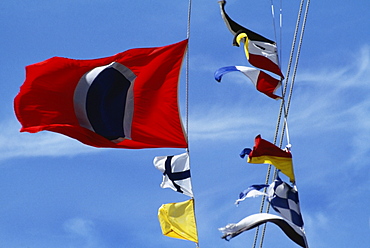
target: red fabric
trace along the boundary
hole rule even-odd
[[[256,89],[261,92],[274,99],[280,99],[281,97],[274,94],[275,90],[280,86],[280,81],[263,72],[264,71],[260,71],[258,77],[256,85]]]
[[[292,158],[292,156],[290,152],[289,151],[285,151],[281,149],[275,145],[261,138],[261,135],[259,135],[255,137],[255,144],[252,151],[249,154],[249,158],[265,156],[277,157]]]
[[[249,59],[248,61],[254,66],[258,68],[266,70],[274,73],[284,78],[279,66],[269,59],[259,54],[254,54],[250,52],[249,53]]]
[[[21,132],[29,132],[33,133],[45,130],[56,132],[72,137],[85,144],[97,147],[126,148],[138,149],[143,148],[168,147],[187,148],[187,143],[180,117],[178,106],[178,89],[179,75],[183,58],[188,41],[184,40],[178,43],[162,47],[148,48],[140,48],[128,50],[110,57],[90,60],[78,60],[56,57],[26,67],[26,79],[14,101],[15,114],[22,125]],[[73,99],[75,87],[84,74],[96,67],[107,65],[113,62],[122,63],[137,75],[134,86],[134,113],[132,123],[131,140],[125,140],[116,144],[93,132],[80,126],[74,112]]]

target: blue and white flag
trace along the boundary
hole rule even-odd
[[[283,217],[289,221],[302,228],[303,228],[303,221],[300,209],[298,193],[296,186],[292,187],[286,183],[282,181],[278,176],[271,185],[267,189],[268,200],[275,211],[277,211]]]
[[[191,184],[190,173],[189,156],[187,152],[182,154],[173,156],[161,156],[155,157],[153,162],[155,167],[163,173],[163,181],[160,186],[163,188],[170,188],[177,192],[182,193],[188,196],[193,197],[192,186]]]
[[[268,195],[265,193],[260,191],[260,190],[269,186],[270,185],[264,184],[261,184],[257,185],[252,185],[247,188],[247,189],[240,193],[239,198],[235,203],[237,205],[240,203],[238,202],[244,201],[246,198],[251,197],[256,197],[262,195]]]

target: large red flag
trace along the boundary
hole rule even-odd
[[[186,148],[187,144],[178,108],[178,93],[179,75],[184,54],[189,40],[184,40],[177,43],[161,47],[131,49],[110,57],[90,60],[78,60],[56,57],[26,67],[26,79],[14,101],[15,114],[22,125],[21,131],[33,133],[46,130],[63,134],[76,139],[85,144],[97,147],[126,148],[138,149],[143,148],[169,147]]]

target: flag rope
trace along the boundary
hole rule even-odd
[[[271,1],[271,5],[272,23],[274,31],[274,36],[276,42],[277,40],[277,35],[275,19],[275,10],[273,2],[273,0],[269,0]],[[276,45],[277,48],[280,52],[280,53],[277,54],[278,60],[277,59],[279,68],[281,68],[281,51],[283,49],[278,49],[281,44],[281,38],[280,39],[280,42],[277,44]],[[282,21],[281,23],[282,18],[280,14],[280,30],[282,30],[281,29]],[[281,31],[280,31],[280,38],[281,37]],[[281,11],[281,8],[280,9]]]
[[[195,200],[193,196],[192,200],[193,198],[193,210],[194,214],[195,226],[197,227],[197,217],[196,219],[195,208]],[[198,228],[197,228],[196,229],[196,233],[198,240],[197,244],[196,242],[195,245],[196,243],[196,248],[200,248],[199,245],[199,241]],[[189,158],[190,160],[190,157]]]
[[[280,25],[279,27],[280,45],[284,44],[283,43],[282,38],[282,34],[283,18],[283,9],[282,4],[283,0],[280,0],[279,16],[279,25]],[[280,59],[282,59],[282,49],[280,49]]]
[[[191,18],[192,0],[188,0],[188,8],[187,29],[187,34],[186,36],[188,40],[188,45],[186,55],[186,77],[185,81],[186,87],[186,101],[185,105],[186,117],[186,129],[185,127],[186,134],[186,138],[188,142],[188,147],[186,150],[189,155],[189,163],[190,163],[189,142],[188,138],[189,122],[189,46],[190,32]],[[193,196],[193,210],[194,214],[195,224],[197,227],[197,220],[195,212],[195,200]],[[198,230],[196,227],[196,234],[198,238],[198,242],[194,244],[196,244],[196,248],[199,248],[199,237]]]
[[[297,37],[299,32],[299,28],[301,21],[301,17],[305,0],[301,0],[300,6],[298,14],[293,40],[286,76],[284,87],[282,90],[282,100],[278,116],[274,138],[274,144],[276,144],[280,127],[281,117],[284,110],[284,123],[281,134],[280,139],[280,143],[279,147],[282,148],[283,139],[286,130],[287,136],[288,145],[290,145],[290,141],[289,137],[287,120],[295,79],[301,47],[306,23],[310,0],[307,0],[306,8],[305,9],[304,18],[302,23],[299,41],[297,49],[296,57],[293,72],[288,99],[287,103],[285,103],[285,97],[287,89],[288,82],[295,50]],[[272,165],[268,165],[266,176],[265,184],[269,184]],[[264,224],[260,240],[260,248],[262,248],[264,238],[266,230],[266,224]],[[259,232],[259,228],[257,226],[256,230],[253,245],[252,247],[255,248],[256,246]],[[260,208],[260,213],[262,213],[264,208],[265,194],[262,197]],[[280,8],[281,13],[280,16],[280,32],[281,34],[282,24],[281,22],[282,18],[282,9]],[[273,178],[274,180],[277,176],[278,170],[275,167],[274,171]],[[268,213],[270,208],[270,204],[268,204],[266,208],[266,213]],[[280,6],[282,3],[280,0]],[[266,190],[264,188],[264,193]]]
[[[299,40],[297,48],[297,51],[295,60],[293,73],[291,82],[290,87],[287,104],[285,106],[285,101],[282,101],[281,107],[284,111],[284,120],[286,124],[282,129],[282,132],[280,138],[280,143],[279,147],[282,147],[283,138],[286,130],[287,134],[288,145],[290,145],[289,136],[287,127],[287,119],[289,111],[293,89],[295,81],[296,71],[297,73],[298,64],[304,32],[306,24],[308,12],[309,8],[310,0],[307,0],[306,6],[304,12],[304,16],[301,28]],[[305,0],[301,0],[299,15],[298,15],[295,34],[295,40],[298,34],[298,30],[300,22],[303,6]],[[263,227],[260,243],[260,248],[262,248],[264,238],[266,230],[266,223]],[[292,51],[290,57],[289,62],[291,65],[293,58],[294,48],[292,45]],[[287,77],[284,90],[283,99],[285,99],[286,90],[288,83],[288,79]],[[278,171],[275,167],[273,179],[277,176]],[[271,204],[268,204],[266,212],[268,212]],[[296,42],[294,41],[294,47]],[[280,123],[280,117],[278,121]],[[290,69],[290,64],[289,67]]]
[[[278,116],[278,120],[276,126],[273,144],[276,144],[277,140],[278,133],[280,128],[280,122],[282,114],[283,107],[285,103],[285,101],[286,83],[284,86],[285,87],[281,87],[282,95],[280,110]],[[271,0],[272,17],[273,21],[274,32],[275,36],[275,41],[276,39],[275,16],[274,13],[274,5],[273,0]],[[257,226],[256,229],[253,243],[252,247],[254,248],[256,247],[259,234],[259,226]],[[269,183],[270,174],[271,174],[272,165],[269,164],[268,166],[265,180],[265,184]],[[264,204],[266,196],[264,195],[263,194],[261,201],[260,208],[259,212],[262,213],[264,208]],[[279,16],[280,24],[280,40],[281,42],[282,16],[282,9],[280,6],[280,18]],[[287,78],[288,78],[290,70],[288,66],[288,71],[286,77]],[[280,59],[281,59],[281,55],[280,55],[278,60],[279,64],[281,64]],[[280,54],[281,54],[281,47],[279,50]],[[264,193],[266,193],[266,189],[264,189]],[[296,33],[297,31],[297,26],[296,28]],[[283,84],[283,81],[280,82]],[[281,1],[280,4],[281,6]],[[268,208],[267,211],[268,213]]]
[[[188,9],[187,28],[187,32],[186,36],[188,40],[188,44],[186,52],[186,55],[185,78],[186,76],[185,81],[186,88],[185,93],[186,91],[185,102],[185,127],[186,139],[188,143],[188,147],[189,145],[188,135],[189,127],[189,46],[190,32],[191,16],[192,0],[189,0],[188,3]]]

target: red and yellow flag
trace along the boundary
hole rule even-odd
[[[284,174],[289,177],[291,182],[295,181],[293,166],[291,153],[287,150],[283,150],[271,143],[261,138],[261,134],[255,137],[255,144],[252,151],[249,153],[247,162],[255,164],[272,164]]]

